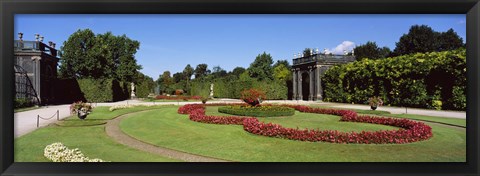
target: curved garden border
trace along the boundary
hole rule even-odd
[[[338,143],[374,144],[402,144],[420,141],[428,139],[433,136],[431,127],[421,122],[417,122],[412,120],[383,117],[363,116],[359,116],[356,112],[349,110],[327,109],[315,108],[299,105],[282,105],[293,108],[301,112],[312,113],[325,114],[341,116],[340,121],[368,123],[393,126],[403,128],[398,130],[392,130],[369,132],[340,132],[336,130],[315,130],[303,129],[285,128],[280,125],[271,123],[266,124],[253,117],[225,116],[209,116],[205,115],[205,105],[199,104],[188,104],[178,108],[178,113],[183,114],[189,114],[189,119],[198,122],[216,124],[228,124],[243,125],[244,130],[253,134],[295,140],[315,142],[321,141],[325,142]],[[212,106],[226,104],[213,104]]]

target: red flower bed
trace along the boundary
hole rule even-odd
[[[238,117],[234,116],[230,117],[206,116],[204,106],[200,106],[194,104],[182,106],[178,109],[179,113],[190,114],[190,119],[198,122],[220,124],[243,124],[244,130],[254,134],[272,137],[284,138],[294,140],[315,142],[319,141],[337,143],[377,144],[386,144],[391,143],[398,144],[409,143],[428,139],[433,136],[431,127],[423,123],[412,120],[382,117],[362,116],[358,116],[356,112],[349,110],[324,109],[298,105],[284,105],[295,109],[302,112],[325,114],[337,115],[342,117],[340,121],[351,122],[369,123],[393,126],[403,128],[398,130],[392,130],[369,132],[341,132],[334,130],[318,130],[285,128],[278,124],[264,123],[255,118],[249,117]]]
[[[178,109],[178,113],[183,114],[189,114],[189,119],[193,121],[205,123],[216,124],[229,124],[242,125],[244,119],[249,118],[249,117],[228,116],[209,116],[205,115],[205,106],[202,104],[188,104],[183,106]]]

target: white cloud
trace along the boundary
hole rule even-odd
[[[343,41],[341,44],[337,45],[337,47],[331,49],[327,49],[326,53],[329,54],[331,53],[339,55],[343,55],[345,49],[348,53],[349,52],[355,47],[355,43],[351,41]]]

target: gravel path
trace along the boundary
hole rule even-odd
[[[108,121],[105,127],[106,132],[108,136],[109,136],[117,142],[133,148],[151,153],[160,155],[175,159],[181,160],[189,162],[229,162],[229,161],[212,158],[198,155],[191,154],[157,146],[140,141],[126,134],[121,130],[119,126],[122,119],[127,118],[134,114],[139,112],[122,115],[114,119]]]

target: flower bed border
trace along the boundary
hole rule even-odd
[[[336,130],[318,130],[300,129],[286,128],[280,125],[271,123],[264,123],[253,117],[221,116],[209,116],[205,115],[205,106],[201,104],[188,104],[177,109],[179,114],[189,114],[189,119],[198,122],[216,124],[228,124],[243,125],[244,130],[253,134],[295,140],[315,142],[321,141],[335,143],[375,144],[401,144],[415,142],[430,139],[433,135],[431,127],[421,122],[417,122],[412,120],[385,117],[359,116],[355,111],[347,110],[329,109],[315,108],[299,105],[281,105],[293,108],[301,112],[312,113],[325,114],[341,116],[340,121],[349,122],[369,123],[393,126],[403,128],[398,130],[383,130],[372,132],[340,132]],[[228,104],[211,104],[208,106],[223,105]]]

